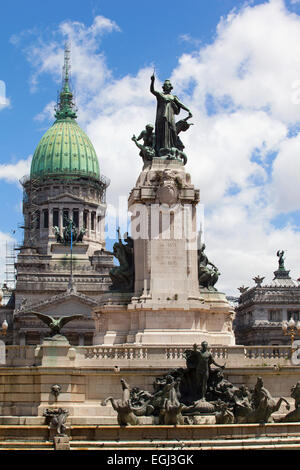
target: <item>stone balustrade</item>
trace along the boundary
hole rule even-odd
[[[103,360],[116,359],[124,359],[128,360],[137,359],[148,360],[148,349],[144,347],[138,347],[132,348],[124,347],[117,347],[115,346],[111,347],[93,346],[91,347],[84,347],[84,354],[86,359],[99,359]]]
[[[0,364],[0,366],[6,365],[9,366],[29,366],[34,365],[35,361],[35,353],[34,355],[35,346],[17,345],[13,345],[9,346],[6,346],[5,350],[6,362],[5,364]]]
[[[99,346],[84,346],[72,347],[75,357],[72,366],[83,367],[128,365],[135,362],[146,367],[181,367],[185,365],[184,351],[192,346],[185,345],[181,347],[175,346],[162,347],[154,346],[132,345],[131,347],[127,345],[116,345],[106,346],[103,345]],[[216,362],[220,364],[226,364],[226,368],[235,367],[291,365],[291,348],[288,346],[212,346],[210,349]],[[6,366],[30,366],[35,364],[35,352],[36,346],[6,346]]]

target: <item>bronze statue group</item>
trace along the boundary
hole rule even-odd
[[[264,386],[262,378],[258,377],[254,388],[250,389],[244,385],[237,387],[224,377],[224,366],[217,364],[208,348],[208,344],[204,341],[199,348],[195,343],[193,348],[185,350],[186,367],[172,370],[162,377],[156,378],[153,384],[153,392],[146,391],[136,387],[130,389],[129,384],[121,378],[122,390],[122,398],[117,400],[110,396],[101,404],[105,406],[109,400],[117,414],[118,423],[123,426],[140,424],[139,417],[144,416],[152,416],[154,424],[166,425],[197,424],[199,416],[215,415],[216,424],[251,423],[267,423],[273,420],[272,414],[278,412],[283,401],[287,410],[290,410],[290,405],[284,397],[275,400]],[[295,409],[279,419],[282,422],[292,422],[300,420],[300,381],[292,387],[291,396],[295,401]]]

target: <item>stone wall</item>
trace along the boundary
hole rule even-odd
[[[185,361],[183,356],[184,348],[138,347],[73,347],[64,342],[57,346],[45,343],[36,348],[29,346],[7,346],[7,363],[0,368],[0,391],[1,405],[0,409],[1,423],[14,417],[31,416],[42,421],[43,412],[46,408],[58,406],[69,409],[71,422],[79,424],[116,424],[116,414],[110,406],[100,406],[101,401],[109,396],[121,398],[120,378],[125,378],[132,387],[137,386],[144,390],[153,391],[152,385],[155,378],[164,375],[171,369],[185,366]],[[276,399],[281,396],[288,398],[293,403],[290,397],[290,389],[300,378],[300,367],[292,364],[289,348],[280,347],[276,349],[268,347],[235,347],[211,347],[216,361],[220,364],[226,364],[225,375],[232,383],[238,386],[244,383],[252,389],[258,376],[262,377],[266,387]],[[57,401],[51,392],[51,387],[54,383],[61,385],[62,389]]]

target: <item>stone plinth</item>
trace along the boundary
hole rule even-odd
[[[66,253],[70,252],[70,246],[67,245],[67,246],[61,243],[52,243],[51,246],[51,253],[55,254],[66,255]],[[85,244],[76,242],[78,243],[73,243],[72,247],[73,255],[75,255],[86,254],[88,250],[89,246]]]
[[[203,340],[208,341],[210,345],[234,345],[234,340],[232,329],[232,318],[233,312],[231,307],[228,303],[224,294],[217,292],[202,292],[205,301],[196,298],[185,301],[172,299],[163,301],[152,301],[151,297],[132,297],[131,302],[124,302],[124,294],[117,294],[111,295],[109,304],[105,304],[94,309],[93,314],[96,332],[94,338],[94,345],[132,344],[155,345],[191,345],[195,343],[200,344]]]
[[[154,158],[150,164],[144,166],[135,186],[129,196],[128,207],[132,214],[132,235],[134,239],[135,267],[135,292],[136,296],[149,293],[154,301],[163,301],[174,298],[185,301],[191,298],[200,298],[199,293],[197,267],[197,241],[196,206],[199,201],[199,192],[191,183],[190,175],[186,173],[184,167],[181,162]]]
[[[55,436],[53,439],[55,450],[70,450],[70,441],[68,436]]]
[[[68,367],[73,365],[73,361],[76,356],[76,350],[72,348],[67,338],[61,335],[56,335],[45,339],[42,344],[35,349],[36,362],[46,367]]]
[[[135,292],[127,295],[112,293],[110,297],[103,296],[101,302],[93,311],[96,329],[93,341],[94,345],[132,344],[155,345],[191,345],[205,340],[211,345],[234,345],[232,326],[233,309],[227,301],[225,295],[214,290],[200,289],[198,279],[198,250],[196,208],[199,201],[199,190],[195,189],[181,161],[155,158],[149,163],[145,164],[135,186],[129,195],[128,207],[132,214],[131,235],[134,240]]]

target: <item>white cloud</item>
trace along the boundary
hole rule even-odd
[[[208,256],[220,269],[222,273],[218,286],[228,292],[237,294],[236,288],[242,284],[248,285],[254,275],[262,274],[270,277],[277,266],[276,249],[285,249],[288,253],[286,264],[298,278],[300,233],[288,225],[282,228],[273,227],[271,220],[278,214],[300,209],[298,193],[299,183],[299,163],[300,137],[290,137],[289,130],[300,123],[300,105],[293,104],[294,82],[300,79],[300,56],[297,49],[300,39],[300,17],[288,11],[282,0],[271,0],[262,4],[237,10],[221,20],[212,44],[200,47],[192,54],[184,54],[171,75],[175,92],[192,111],[194,126],[182,136],[188,158],[187,170],[191,173],[194,184],[201,189],[201,201],[206,207],[205,238]],[[130,139],[133,133],[137,134],[147,122],[154,122],[156,102],[149,91],[151,68],[144,67],[134,76],[129,75],[117,80],[107,66],[104,54],[98,48],[98,40],[104,32],[118,31],[118,27],[109,20],[97,17],[89,27],[77,22],[64,22],[57,31],[72,40],[72,76],[79,109],[79,123],[85,128],[99,155],[101,171],[112,180],[108,192],[108,201],[117,204],[118,196],[128,195],[141,169],[141,161],[136,148]],[[35,69],[34,82],[38,83],[41,73],[50,73],[59,80],[63,57],[62,43],[54,38],[51,42],[38,44],[31,48],[30,59]]]
[[[5,108],[10,106],[10,101],[8,97],[6,95],[6,85],[4,81],[2,80],[0,80],[0,111],[4,109]]]
[[[5,97],[6,98],[1,98],[0,96],[0,111],[8,107],[10,107],[10,101],[9,99]]]
[[[31,90],[36,91],[40,77],[44,73],[51,73],[58,83],[60,81],[62,68],[65,40],[71,44],[72,70],[72,76],[74,83],[74,88],[81,91],[78,94],[85,103],[91,99],[91,94],[98,93],[106,79],[111,75],[106,65],[104,56],[99,50],[99,46],[101,42],[101,38],[104,34],[120,30],[115,22],[101,16],[96,16],[91,26],[87,28],[83,23],[76,21],[65,21],[60,24],[58,30],[61,40],[57,41],[48,38],[44,41],[40,34],[35,43],[25,49],[28,60],[33,64],[35,70],[31,78]]]
[[[18,163],[12,164],[14,163],[8,164],[1,164],[0,167],[0,179],[4,180],[7,182],[11,183],[18,182],[20,178],[21,178],[25,175],[29,174],[30,170],[30,167],[32,156],[30,156],[26,159],[22,159],[17,162]]]
[[[39,122],[42,122],[46,120],[53,120],[54,116],[54,109],[56,105],[56,103],[55,101],[51,101],[51,102],[47,104],[41,112],[35,116],[35,120]]]
[[[291,211],[296,211],[300,210],[300,203],[299,199],[300,187],[300,134],[283,142],[280,147],[280,150],[274,162],[273,167],[272,181],[269,187],[269,197],[273,202],[274,205],[279,212],[287,213]]]
[[[194,83],[195,87],[192,97],[204,106],[203,102],[207,93],[211,93],[219,105],[225,97],[230,97],[233,107],[241,107],[249,109],[259,109],[266,108],[271,116],[287,122],[299,121],[300,106],[292,103],[293,83],[300,78],[300,58],[298,52],[298,46],[300,39],[300,17],[288,11],[281,0],[272,0],[254,7],[247,6],[241,11],[230,15],[219,23],[216,39],[213,43],[201,49],[195,54],[186,54],[182,56],[172,78],[183,88],[189,83]]]

